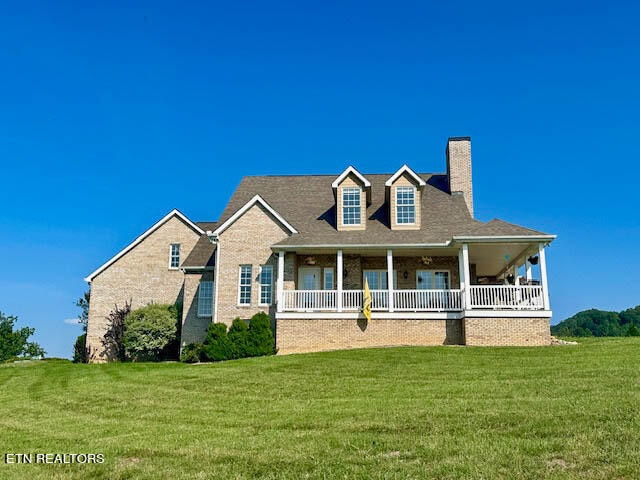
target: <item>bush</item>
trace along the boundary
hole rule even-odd
[[[228,337],[232,345],[232,358],[234,359],[243,358],[249,356],[248,327],[246,322],[239,318],[233,319],[233,321],[228,333]]]
[[[273,355],[275,352],[275,342],[271,326],[271,319],[265,312],[259,312],[252,317],[249,324],[248,333],[248,356],[258,356]]]
[[[176,334],[173,340],[168,343],[160,353],[160,360],[180,360],[180,344],[182,312],[182,303],[180,302],[169,307],[170,312],[176,318]]]
[[[76,341],[74,345],[73,359],[73,363],[87,363],[88,359],[87,351],[86,346],[86,334],[81,334],[83,335],[78,336]]]
[[[125,302],[124,306],[120,308],[116,304],[108,316],[108,327],[102,340],[103,347],[108,358],[112,360],[125,361],[126,355],[124,343],[125,323],[125,319],[131,312],[131,301]]]
[[[203,345],[201,359],[207,361],[218,361],[227,360],[232,358],[232,346],[229,338],[227,334],[227,326],[223,323],[211,323],[208,328],[206,337]]]
[[[180,358],[181,361],[187,363],[195,363],[199,361],[201,356],[203,353],[203,344],[199,343],[192,343],[185,346],[182,350]]]
[[[155,361],[159,359],[162,351],[176,336],[177,311],[173,306],[161,304],[151,304],[130,312],[125,318],[125,330],[123,340],[126,356],[135,361]]]

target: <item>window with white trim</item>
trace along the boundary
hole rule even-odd
[[[416,289],[450,289],[450,272],[443,270],[418,270],[416,273]]]
[[[172,243],[174,244],[170,244],[170,251],[169,268],[173,269],[177,269],[179,267],[180,263],[180,244],[178,243]]]
[[[213,299],[213,281],[201,281],[199,285],[198,294],[198,317],[206,317],[212,315]]]
[[[273,279],[273,265],[262,265],[260,272],[260,298],[259,305],[271,305],[272,301]]]
[[[324,290],[333,290],[334,288],[334,272],[333,268],[324,268],[323,277],[323,286]]]
[[[342,220],[343,225],[361,225],[361,190],[357,187],[345,187],[342,191],[342,207],[343,211]]]
[[[388,289],[387,274],[387,270],[377,269],[370,270],[363,270],[363,288],[364,286],[364,279],[366,279],[371,290],[384,290]],[[397,274],[396,270],[393,271],[394,283],[394,288],[397,288]]]
[[[415,188],[410,186],[400,186],[396,188],[396,224],[415,224]]]
[[[241,265],[240,268],[239,278],[238,297],[238,305],[251,305],[251,292],[252,270],[252,265]]]

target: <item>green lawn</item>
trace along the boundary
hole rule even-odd
[[[509,478],[638,478],[640,471],[640,338],[583,339],[578,346],[527,348],[487,348],[453,347],[375,349],[260,358],[201,365],[147,364],[75,365],[60,361],[0,365],[0,478],[52,479],[57,478],[189,478]],[[3,458],[5,453],[103,453],[107,461],[101,465],[6,465]]]

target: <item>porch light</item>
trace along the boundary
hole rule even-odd
[[[311,256],[309,256],[305,258],[305,264],[308,265],[314,265],[316,264],[316,260],[315,257]]]
[[[406,269],[403,273],[403,277],[405,280],[408,279],[408,275],[409,275],[407,270]]]
[[[537,256],[531,256],[526,260],[532,265],[537,265],[539,261],[539,257]]]

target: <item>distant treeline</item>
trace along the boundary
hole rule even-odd
[[[599,337],[604,336],[640,336],[640,305],[620,312],[613,312],[594,309],[582,311],[552,327],[551,325],[551,334],[557,336],[575,336],[584,337],[595,336]]]

